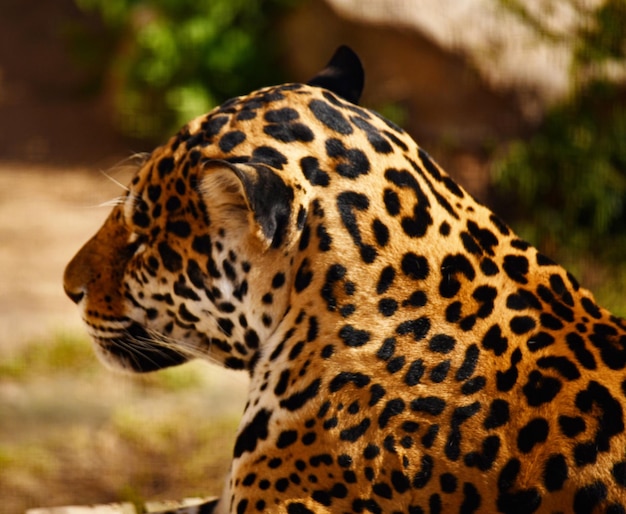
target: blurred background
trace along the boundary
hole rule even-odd
[[[407,129],[468,191],[489,205],[519,233],[569,269],[606,306],[622,317],[626,312],[626,3],[621,0],[164,0],[0,0],[0,499],[0,512],[19,513],[30,507],[187,497],[219,493],[228,464],[235,427],[245,401],[246,377],[197,363],[145,377],[125,377],[107,371],[96,361],[80,326],[77,311],[61,292],[63,266],[101,223],[133,170],[132,155],[152,148],[188,120],[227,99],[261,86],[287,81],[305,81],[321,68],[338,44],[349,44],[360,54],[368,74],[363,102]]]

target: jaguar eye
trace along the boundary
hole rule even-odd
[[[132,218],[132,222],[138,227],[145,229],[149,227],[150,223],[150,217],[148,214],[148,206],[144,200],[140,198],[137,201],[134,207]]]
[[[136,239],[125,247],[123,249],[120,256],[123,260],[127,260],[134,256],[142,245],[147,241],[147,236],[142,234],[138,234],[140,235],[136,235]]]

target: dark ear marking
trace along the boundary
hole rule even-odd
[[[232,171],[239,180],[243,188],[247,203],[268,242],[272,248],[279,248],[282,244],[288,231],[294,198],[293,189],[283,182],[281,178],[268,166],[258,163],[234,164],[230,162],[221,160],[210,160],[205,163],[206,168],[213,167],[227,168]]]
[[[357,105],[361,96],[364,85],[364,71],[360,60],[357,54],[348,46],[342,45],[337,49],[325,68],[314,77],[308,81],[309,85],[328,89],[344,99]]]

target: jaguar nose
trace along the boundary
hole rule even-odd
[[[88,285],[91,274],[89,263],[89,241],[76,255],[66,267],[63,276],[63,287],[66,294],[73,302],[77,304],[85,297],[86,287]]]
[[[63,287],[66,294],[74,303],[78,304],[85,296],[85,289],[83,285],[83,281],[79,277],[75,277],[75,269],[76,257],[66,268],[63,278]]]
[[[73,291],[64,286],[64,290],[66,294],[73,302],[77,304],[82,300],[85,295],[83,291]]]

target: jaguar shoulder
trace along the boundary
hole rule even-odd
[[[626,513],[626,324],[602,308],[574,278],[527,243],[453,181],[402,129],[357,104],[364,76],[357,56],[342,46],[325,69],[309,83],[274,86],[232,100],[194,120],[148,158],[130,183],[128,196],[66,268],[64,283],[68,295],[77,303],[99,355],[108,364],[141,373],[201,357],[250,373],[249,400],[237,435],[231,468],[221,499],[204,510],[208,512],[410,512],[577,512]]]

